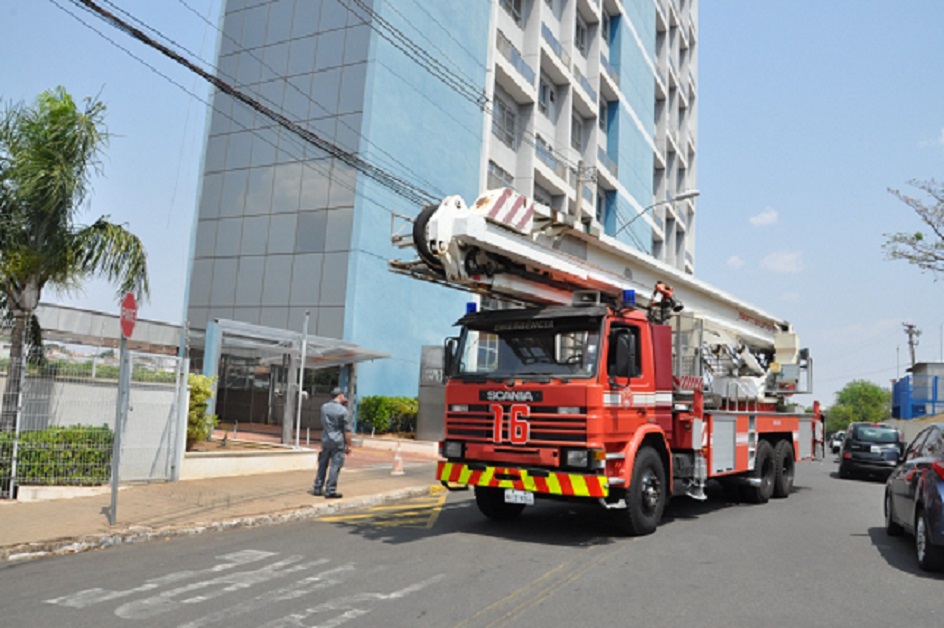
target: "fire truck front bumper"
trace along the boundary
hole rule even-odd
[[[481,463],[439,461],[437,469],[437,478],[445,485],[481,486],[504,489],[513,489],[540,494],[575,497],[606,498],[609,493],[609,484],[606,476],[561,472],[542,469],[532,469],[516,467],[493,466]]]

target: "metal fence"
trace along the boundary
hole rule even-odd
[[[118,396],[118,355],[101,357],[78,359],[69,357],[51,361],[43,366],[5,364],[0,376],[0,386],[3,390],[2,427],[0,434],[0,495],[13,498],[18,485],[63,486],[97,486],[110,481]],[[149,481],[173,479],[181,454],[181,430],[185,429],[186,380],[179,358],[131,352],[132,376],[128,417],[122,430],[119,481]]]

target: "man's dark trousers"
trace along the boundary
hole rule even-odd
[[[319,493],[323,487],[324,493],[329,495],[337,492],[338,477],[345,460],[344,446],[339,447],[328,444],[322,443],[322,447],[318,457],[318,468],[315,481],[314,492]]]

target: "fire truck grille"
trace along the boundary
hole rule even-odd
[[[529,434],[527,444],[531,446],[556,446],[587,442],[586,408],[579,408],[579,414],[562,414],[557,407],[530,406],[530,416],[518,418],[529,425]],[[448,411],[446,417],[445,438],[470,441],[495,442],[495,417],[487,406],[469,406],[468,411]],[[511,420],[510,413],[510,405],[503,405],[500,442],[505,443],[511,442],[509,432]]]

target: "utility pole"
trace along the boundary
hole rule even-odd
[[[911,363],[912,369],[916,363],[916,358],[915,349],[918,344],[918,339],[922,332],[914,324],[908,323],[903,323],[906,335],[908,336],[908,342],[910,351]]]

